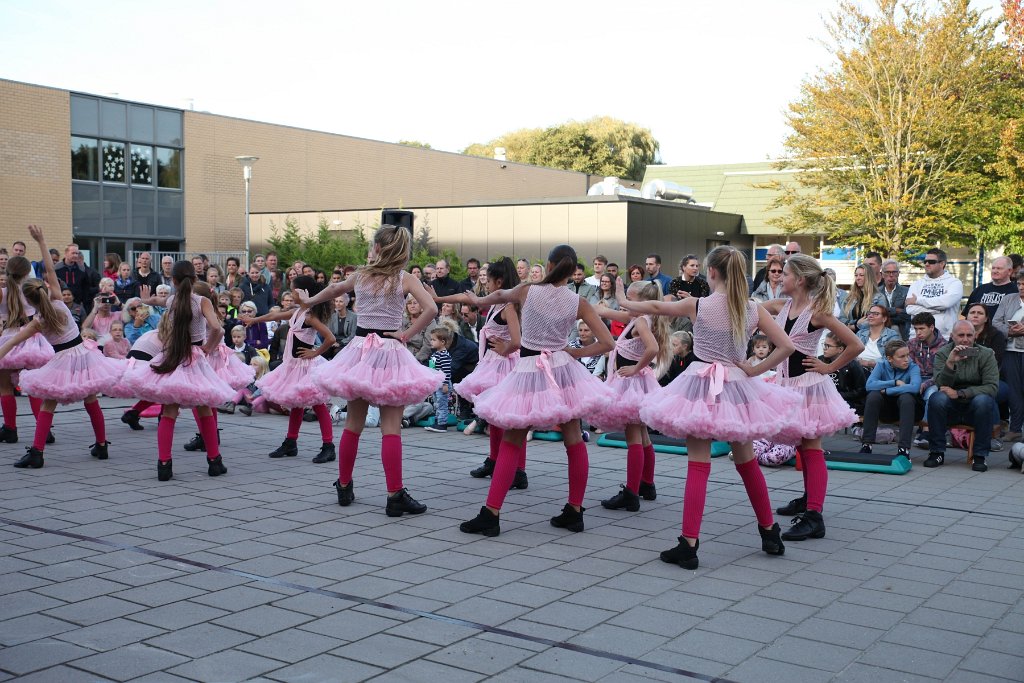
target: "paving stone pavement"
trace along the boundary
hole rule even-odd
[[[186,413],[177,423],[173,482],[156,481],[155,419],[135,433],[117,420],[126,402],[104,399],[111,458],[103,463],[90,458],[91,428],[80,406],[60,408],[43,470],[18,470],[9,466],[31,440],[32,420],[26,400],[19,399],[21,444],[0,447],[0,681],[447,681],[863,681],[1024,681],[1024,474],[1005,469],[1006,454],[993,454],[987,474],[972,473],[960,451],[949,451],[946,466],[927,471],[917,450],[913,470],[904,476],[831,471],[825,539],[789,544],[784,558],[760,552],[754,517],[728,457],[714,460],[697,572],[661,563],[658,552],[674,545],[679,534],[684,457],[659,455],[656,498],[637,513],[604,511],[598,501],[615,493],[624,476],[625,451],[591,445],[585,533],[572,534],[548,525],[567,495],[562,444],[532,441],[528,449],[530,488],[509,493],[498,539],[463,535],[457,524],[477,514],[489,482],[467,476],[486,454],[487,437],[404,430],[404,482],[429,511],[422,516],[386,518],[377,429],[365,430],[355,473],[356,503],[345,509],[335,503],[336,464],[311,464],[320,442],[316,423],[304,423],[297,457],[273,461],[265,456],[283,440],[286,417],[221,415],[227,476],[208,478],[203,457],[180,448],[194,432]],[[775,506],[783,504],[801,491],[799,471],[764,469]],[[836,449],[854,450],[852,438],[840,436],[827,442]]]

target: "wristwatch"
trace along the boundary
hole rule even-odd
[[[957,398],[959,399],[963,399],[967,398],[966,394],[964,390],[957,390]]]

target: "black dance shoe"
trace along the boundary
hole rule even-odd
[[[495,537],[500,534],[499,517],[489,510],[486,506],[482,506],[479,514],[472,520],[462,523],[459,528],[463,533],[477,534],[481,534],[488,537]]]

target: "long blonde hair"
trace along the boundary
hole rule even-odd
[[[48,286],[44,281],[34,278],[30,278],[23,283],[21,288],[27,302],[31,304],[36,310],[35,319],[39,320],[43,331],[47,331],[53,334],[57,334],[63,330],[67,320],[53,304],[50,298],[50,291]]]
[[[870,264],[864,263],[860,263],[855,270],[860,269],[864,270],[864,287],[858,288],[855,282],[852,286],[843,308],[843,313],[848,317],[856,306],[862,316],[868,311],[863,306],[871,306],[877,293],[877,285],[874,271]]]
[[[373,280],[375,290],[380,291],[389,282],[400,276],[409,260],[411,253],[411,233],[405,228],[384,223],[375,233],[373,243],[376,248],[376,255],[371,261],[357,269],[360,274]]]
[[[748,303],[748,290],[746,279],[745,259],[739,251],[729,245],[721,245],[712,250],[705,259],[705,270],[714,268],[725,288],[726,299],[731,331],[736,348],[741,349],[745,347],[747,342],[746,330]]]
[[[658,346],[658,353],[655,359],[655,372],[657,377],[661,377],[668,369],[672,355],[671,346],[669,342],[670,332],[669,319],[664,316],[650,316],[648,320]],[[631,283],[626,293],[633,293],[640,301],[657,301],[661,299],[661,290],[659,285],[652,281],[639,281]]]
[[[796,254],[789,257],[785,265],[795,278],[804,278],[806,290],[811,300],[812,315],[832,315],[836,298],[836,286],[834,280],[824,272],[817,260],[804,254]]]
[[[31,273],[31,263],[26,258],[19,256],[14,256],[9,259],[6,267],[7,283],[7,305],[8,313],[7,328],[18,328],[28,323],[28,317],[21,298],[16,292],[21,289],[25,279]]]

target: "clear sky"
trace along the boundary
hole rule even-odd
[[[49,0],[0,0],[0,77],[127,99],[394,142],[420,139],[441,150],[456,151],[511,130],[608,115],[649,127],[661,144],[663,161],[679,165],[757,161],[779,155],[786,132],[783,112],[806,76],[828,63],[823,22],[839,3],[834,0],[523,1],[513,3],[434,1],[253,1],[180,0],[176,2]],[[998,0],[975,0],[978,7],[998,8]]]

